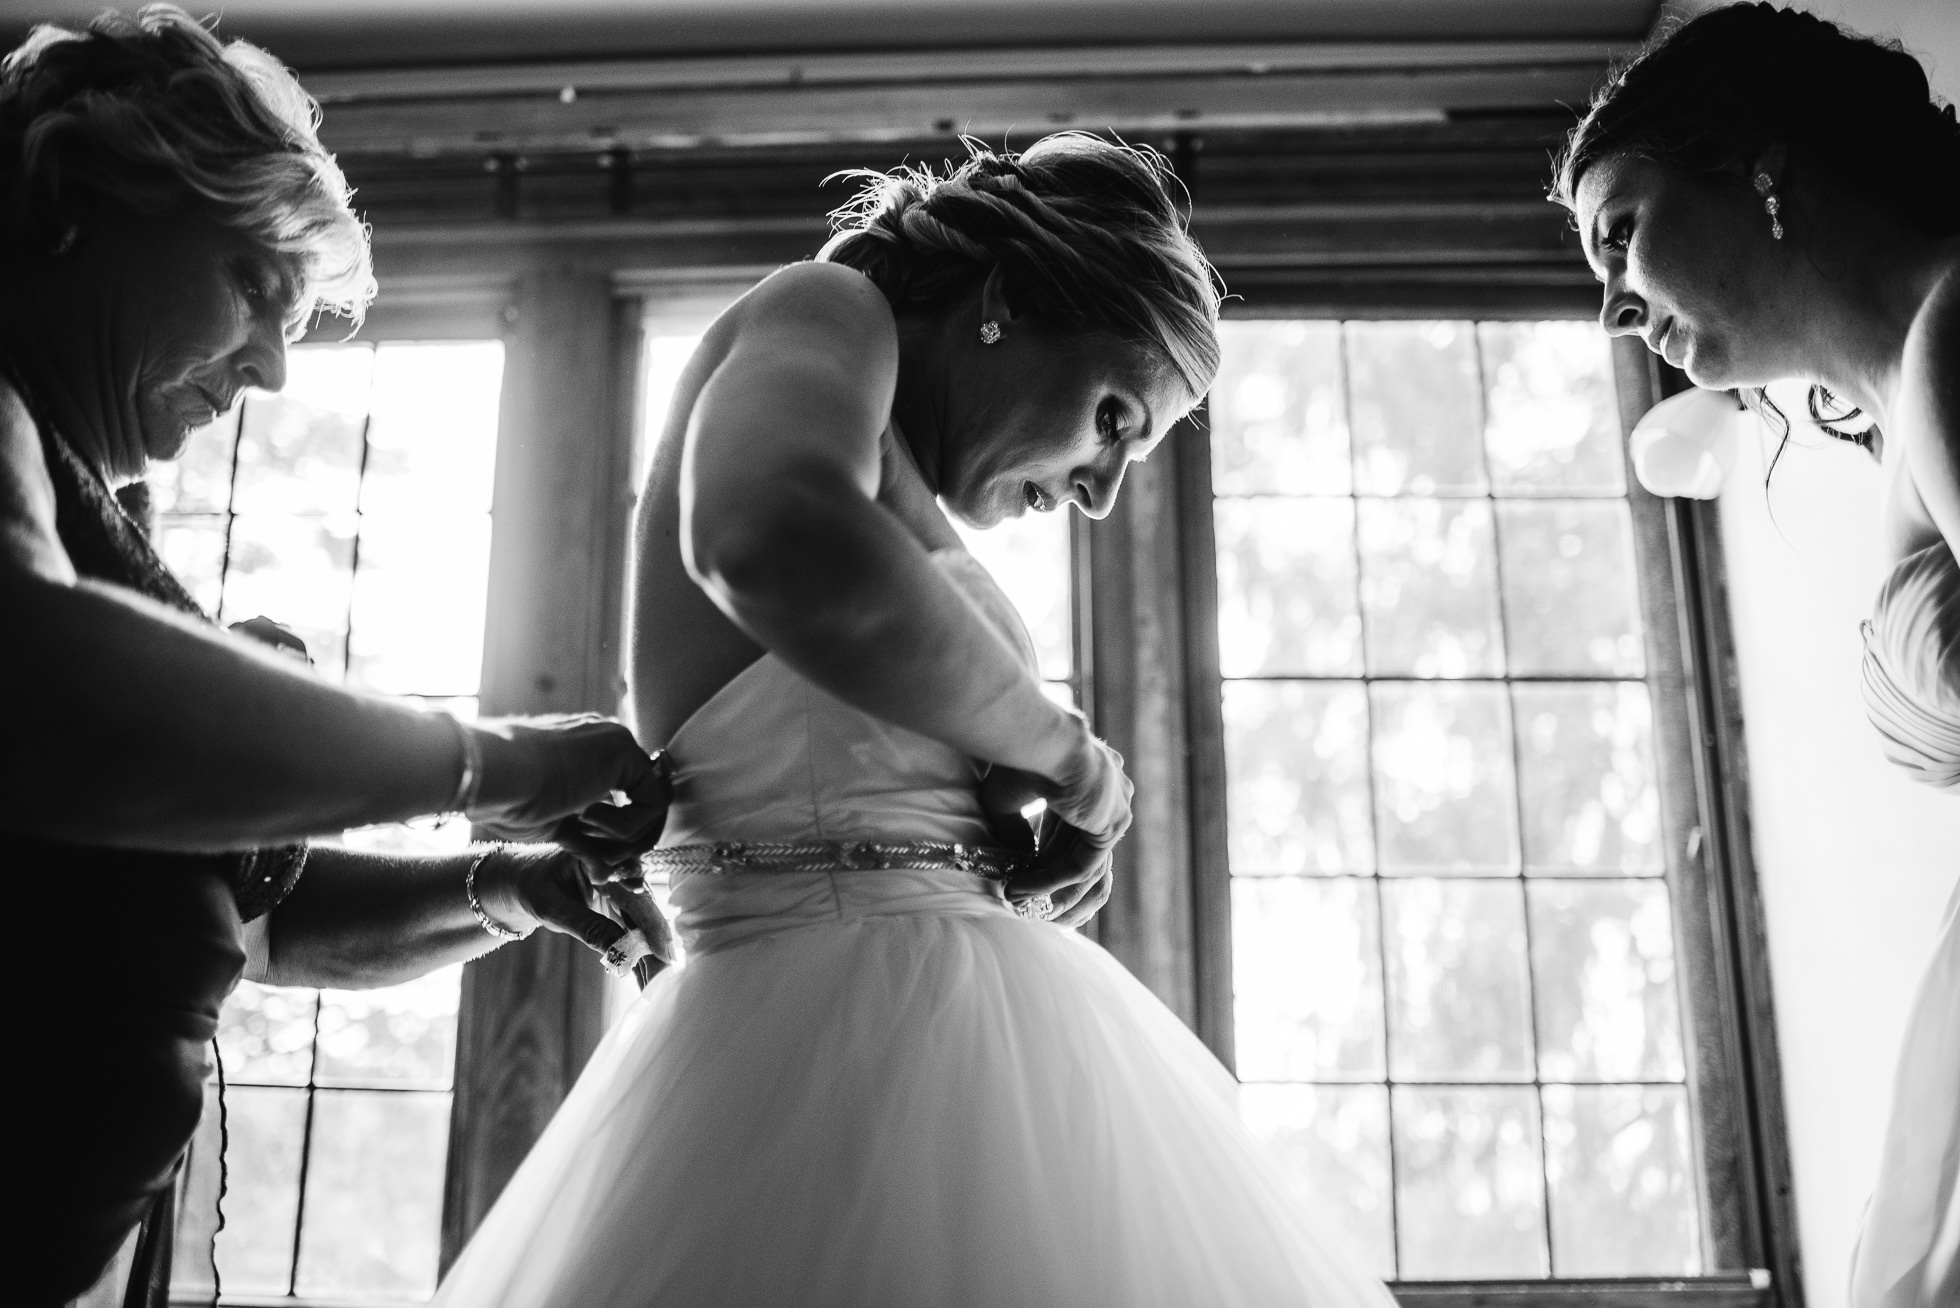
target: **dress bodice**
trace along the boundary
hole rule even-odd
[[[1881,735],[1887,755],[1921,781],[1942,788],[1960,788],[1960,565],[1945,542],[1936,542],[1902,559],[1881,589],[1871,620],[1865,626],[1864,694],[1871,719]]]
[[[983,845],[993,841],[977,796],[982,765],[950,746],[876,718],[817,688],[767,652],[725,685],[678,729],[666,746],[676,768],[674,797],[661,847],[719,842],[783,843],[873,840],[920,840]],[[966,552],[947,548],[929,556],[937,567],[1032,667],[1033,648],[1017,612],[984,568]]]

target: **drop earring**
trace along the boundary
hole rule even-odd
[[[58,259],[64,257],[73,247],[78,239],[79,231],[78,225],[70,223],[66,228],[51,249],[51,258]]]
[[[1002,337],[1002,330],[997,320],[988,319],[981,324],[979,333],[982,344],[990,346],[998,343]]]
[[[1759,172],[1754,179],[1755,190],[1763,199],[1765,209],[1770,219],[1772,239],[1783,240],[1785,233],[1780,218],[1781,201],[1779,196],[1775,193],[1773,181],[1767,173]]]

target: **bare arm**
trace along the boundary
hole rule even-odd
[[[293,893],[268,916],[248,925],[246,978],[267,984],[359,989],[398,984],[447,965],[477,958],[506,942],[484,930],[469,907],[465,884],[467,869],[483,850],[448,856],[390,856],[332,847],[315,847]],[[487,853],[474,879],[479,901],[493,922],[520,933],[542,926],[574,936],[601,953],[623,935],[626,928],[600,910],[600,903],[639,926],[662,959],[672,958],[665,922],[649,899],[618,887],[594,888],[573,857],[548,846],[506,846]]]
[[[788,269],[761,289],[727,356],[699,393],[688,428],[681,473],[682,552],[690,574],[741,630],[819,686],[863,710],[982,758],[1059,779],[1087,733],[1077,720],[1049,701],[1008,644],[932,565],[917,538],[875,500],[880,480],[879,440],[888,420],[897,367],[896,338],[889,310],[873,286],[854,272],[824,264]]]
[[[55,533],[53,493],[36,431],[11,390],[0,384],[0,680],[5,696],[0,725],[0,830],[97,845],[201,851],[269,844],[442,810],[456,792],[464,752],[454,723],[397,701],[340,690],[252,642],[217,632],[132,592],[79,579]],[[536,814],[540,795],[551,815],[573,812],[644,775],[646,763],[623,728],[593,725],[559,732],[476,731],[484,755],[479,812]]]

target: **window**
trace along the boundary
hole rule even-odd
[[[1592,323],[1348,322],[1286,320],[1227,323],[1225,364],[1209,406],[1230,867],[1235,1044],[1245,1117],[1330,1207],[1345,1213],[1381,1276],[1402,1280],[1699,1274],[1704,1264],[1699,1196],[1636,560],[1608,343]]]
[[[183,458],[156,470],[157,538],[163,556],[205,607],[227,624],[262,614],[288,624],[305,640],[321,675],[370,690],[415,697],[466,714],[474,712],[481,660],[503,345],[493,341],[296,346],[289,354],[289,383],[280,394],[249,393],[231,415],[197,434]],[[399,987],[354,993],[241,985],[224,1010],[219,1043],[228,1083],[222,1127],[214,1084],[192,1152],[175,1262],[174,1290],[210,1293],[221,1129],[228,1132],[223,1230],[216,1235],[216,1263],[227,1295],[419,1302],[435,1288],[461,971],[452,967]],[[346,833],[347,846],[404,852],[457,850],[469,840],[466,824],[434,821]]]

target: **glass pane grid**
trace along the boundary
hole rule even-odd
[[[502,343],[491,342],[294,347],[287,388],[275,396],[250,391],[233,412],[195,435],[183,458],[154,472],[159,549],[204,606],[228,623],[265,614],[300,636],[319,675],[351,685],[419,699],[432,709],[474,717],[481,650]],[[174,1290],[210,1292],[213,1244],[226,1295],[422,1302],[434,1291],[461,968],[449,968],[400,986],[370,991],[319,991],[241,984],[223,1011],[219,1044],[227,1080],[226,1123],[220,1121],[215,1084],[194,1147],[179,1232]],[[450,852],[468,845],[468,824],[452,818],[364,828],[341,837],[347,847],[394,854]],[[215,1232],[222,1130],[227,1126],[225,1228]]]
[[[1691,1274],[1700,1271],[1700,1201],[1696,1190],[1631,538],[1606,342],[1591,324],[1271,323],[1230,323],[1212,413],[1239,1063],[1246,1116],[1311,1187],[1334,1196],[1382,1274],[1406,1279]]]

